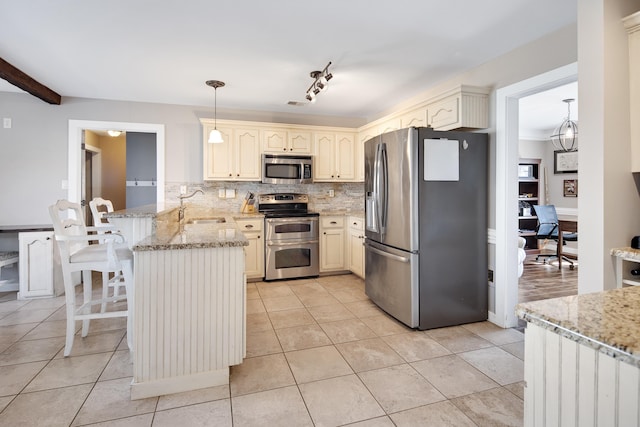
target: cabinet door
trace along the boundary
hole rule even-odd
[[[427,126],[427,112],[425,108],[419,108],[403,115],[400,119],[402,128],[415,127],[422,127]]]
[[[349,269],[355,274],[363,278],[364,278],[364,250],[362,238],[361,236],[363,232],[356,230],[351,229],[349,233],[349,246],[350,254],[349,252],[350,267]]]
[[[245,233],[245,237],[249,240],[249,245],[244,247],[245,257],[245,271],[247,278],[264,278],[264,245],[262,235],[262,233],[256,233],[252,232],[250,233]]]
[[[34,297],[54,296],[53,277],[53,232],[24,232],[19,234],[19,254],[20,259],[19,264],[19,289],[18,299],[22,299]]]
[[[320,244],[321,248],[320,261],[320,271],[345,270],[344,243],[344,231],[341,227],[340,229],[326,229],[322,232]]]
[[[351,134],[336,134],[336,179],[340,181],[351,181],[355,179],[355,137]]]
[[[203,139],[204,143],[203,148],[204,158],[203,171],[205,180],[229,180],[233,175],[235,162],[234,141],[232,140],[233,132],[231,128],[217,127],[221,133],[223,138],[223,143],[211,144],[207,142],[209,133],[214,127],[205,125]]]
[[[279,130],[263,130],[263,152],[279,153],[283,153],[288,151],[287,140],[287,132]]]
[[[316,153],[317,153],[314,165],[314,179],[320,181],[332,181],[335,177],[335,159],[336,157],[334,140],[335,136],[331,133],[316,133],[315,138]]]
[[[311,132],[297,131],[288,131],[288,148],[289,152],[297,154],[312,154],[312,139]]]
[[[236,168],[234,178],[240,180],[253,180],[257,181],[261,179],[260,147],[259,130],[255,129],[236,129],[235,136]]]

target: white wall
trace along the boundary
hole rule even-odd
[[[640,233],[640,202],[630,170],[629,98],[628,48],[627,35],[620,19],[640,9],[640,0],[593,0],[578,2],[578,59],[579,63],[578,96],[580,115],[580,164],[578,173],[580,200],[579,212],[580,257],[579,293],[586,293],[614,287],[613,263],[609,254],[610,248],[628,246],[632,236]]]

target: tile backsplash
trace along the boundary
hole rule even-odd
[[[360,182],[354,183],[322,183],[291,185],[278,185],[264,184],[257,182],[225,182],[186,183],[182,182],[166,182],[165,187],[165,202],[170,203],[178,203],[178,198],[181,186],[187,186],[187,195],[197,189],[202,189],[205,194],[197,194],[188,202],[204,205],[219,210],[234,212],[239,212],[246,193],[250,191],[257,195],[265,193],[279,193],[288,192],[309,194],[309,209],[317,212],[342,210],[355,211],[364,211],[364,183]],[[220,189],[235,190],[235,198],[219,198]],[[330,190],[334,191],[334,197],[330,197]]]

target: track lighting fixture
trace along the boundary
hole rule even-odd
[[[333,76],[328,70],[329,66],[333,63],[329,62],[325,68],[321,71],[314,71],[310,72],[310,77],[314,79],[313,83],[311,85],[307,90],[305,98],[312,103],[316,101],[316,95],[327,90],[328,86],[328,82]]]
[[[571,120],[570,113],[571,115],[570,104],[576,100],[574,99],[565,99],[563,100],[567,105],[568,112],[566,118],[555,131],[551,138],[552,143],[556,149],[564,152],[573,151],[577,151],[578,147],[578,127],[576,121]]]
[[[216,80],[209,80],[205,82],[209,86],[214,88],[214,130],[211,131],[209,136],[208,143],[224,143],[221,133],[217,129],[217,88],[226,86],[224,82]]]

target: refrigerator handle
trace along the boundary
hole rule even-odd
[[[366,248],[371,251],[385,257],[401,262],[405,263],[409,263],[411,259],[404,257],[403,257],[396,255],[383,251],[365,243]]]
[[[378,205],[379,213],[378,215],[380,223],[380,232],[383,236],[386,232],[388,208],[388,164],[386,144],[382,143],[380,146],[379,172],[378,189],[377,193],[378,197]]]

